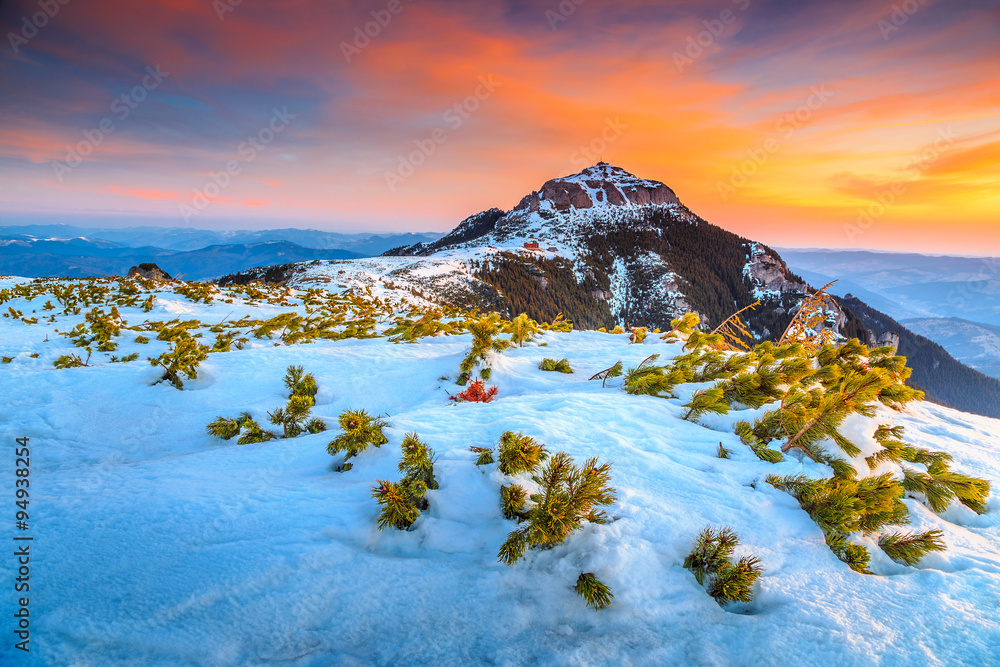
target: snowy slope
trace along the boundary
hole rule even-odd
[[[942,518],[908,499],[914,529],[941,528],[949,548],[911,568],[896,564],[872,548],[873,577],[854,573],[828,550],[820,530],[792,497],[762,482],[766,473],[829,476],[826,466],[789,460],[773,466],[758,460],[732,432],[732,423],[748,412],[704,418],[705,427],[678,419],[692,386],[681,386],[681,400],[636,397],[586,378],[620,359],[633,366],[654,351],[670,358],[680,350],[651,336],[643,345],[628,345],[628,337],[592,332],[552,333],[494,359],[492,376],[501,396],[490,405],[454,404],[447,399],[470,335],[423,339],[414,345],[392,344],[383,338],[284,346],[253,338],[245,350],[211,355],[184,391],[152,383],[159,374],[144,361],[56,371],[51,364],[58,355],[80,351],[53,331],[69,329],[82,315],[34,325],[0,319],[0,355],[16,357],[0,369],[2,442],[27,435],[32,446],[33,642],[29,665],[527,665],[774,664],[901,665],[995,664],[1000,642],[1000,501],[995,490],[983,517],[956,505]],[[490,446],[507,429],[519,430],[573,456],[609,459],[619,500],[611,509],[613,524],[586,527],[563,544],[509,567],[497,562],[496,551],[515,524],[501,516],[498,497],[502,478],[493,466],[478,468],[469,446]],[[340,411],[353,407],[390,415],[389,444],[356,457],[353,470],[337,474],[325,447],[333,432],[242,447],[205,435],[209,420],[247,410],[261,418],[288,398],[281,378],[289,364],[302,364],[320,383],[316,411],[333,427]],[[905,425],[908,442],[954,454],[956,469],[1000,483],[999,422],[927,404],[914,404],[902,415],[881,408],[878,420]],[[743,539],[739,553],[759,554],[765,568],[752,604],[722,609],[681,565],[698,532],[707,525],[733,527]],[[396,479],[399,442],[413,430],[440,455],[434,468],[441,488],[429,493],[430,507],[409,532],[375,530],[377,508],[368,488],[376,478]],[[262,319],[290,309],[273,305],[200,303],[163,291],[151,313],[122,308],[126,320],[197,318],[208,324],[249,313]],[[614,589],[614,604],[599,613],[585,607],[571,586],[580,572],[593,571]],[[166,343],[137,344],[125,329],[118,354],[158,354]],[[577,372],[571,376],[537,370],[541,357],[568,358]],[[25,660],[4,641],[0,663]],[[0,596],[0,615],[11,619],[13,595]],[[0,558],[3,586],[12,579],[11,557]],[[0,495],[13,496],[13,476],[4,474]],[[735,453],[730,460],[715,458],[720,441]],[[8,301],[27,315],[40,302]]]

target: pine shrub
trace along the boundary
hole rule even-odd
[[[426,496],[427,492],[439,488],[434,476],[433,466],[434,452],[420,441],[416,433],[407,433],[401,445],[401,458],[398,464],[398,470],[405,475],[398,483],[380,480],[372,487],[372,495],[377,501],[381,508],[378,524],[380,531],[392,526],[400,530],[407,530],[418,518],[421,510],[426,510],[429,506]]]
[[[731,562],[732,555],[740,540],[733,530],[727,527],[714,532],[710,527],[703,530],[698,537],[693,550],[685,559],[684,567],[692,572],[700,585],[707,585],[707,592],[721,605],[731,602],[751,602],[753,598],[753,586],[763,571],[756,556],[745,556],[735,563]]]
[[[543,444],[537,442],[532,438],[521,433],[506,431],[500,436],[498,448],[499,471],[506,475],[514,475],[524,472],[533,473],[537,468],[548,456]]]
[[[538,322],[529,318],[527,314],[522,313],[502,327],[504,332],[511,334],[511,342],[516,343],[518,347],[522,347],[524,342],[528,341],[541,332]]]
[[[385,480],[377,480],[375,484],[371,487],[372,495],[377,501],[381,508],[378,523],[379,531],[391,527],[400,530],[407,530],[416,520],[420,514],[415,497],[406,490],[401,483],[397,483]]]
[[[847,535],[856,532],[873,533],[886,526],[906,524],[909,520],[908,512],[901,500],[905,487],[897,482],[891,473],[855,480],[840,478],[821,480],[811,480],[800,475],[781,478],[771,475],[766,480],[777,489],[786,491],[798,500],[801,506],[823,531],[828,545],[838,557],[858,572],[870,574],[867,567],[869,558],[866,548],[848,543]]]
[[[561,372],[559,373],[571,374],[573,371],[567,359],[562,359],[558,361],[549,358],[545,358],[539,363],[539,368],[544,371]]]
[[[417,497],[422,499],[427,490],[434,490],[440,488],[434,476],[433,466],[434,452],[419,440],[416,433],[407,433],[401,445],[401,459],[398,465],[399,471],[405,475],[401,483]]]
[[[157,383],[165,381],[169,382],[179,390],[183,389],[183,381],[182,376],[192,379],[197,379],[197,369],[201,361],[207,360],[209,348],[199,343],[191,337],[176,339],[169,351],[165,352],[156,358],[148,357],[151,366],[158,366],[164,370],[163,375]]]
[[[328,453],[335,456],[341,452],[346,452],[345,461],[365,451],[371,446],[379,447],[389,441],[381,430],[388,425],[383,419],[369,416],[364,410],[347,410],[341,414],[338,420],[339,425],[343,432],[337,436],[328,445]]]
[[[686,420],[696,420],[703,415],[708,413],[725,414],[729,412],[729,406],[724,399],[724,389],[719,386],[701,390],[694,392],[690,402],[684,405],[688,410],[682,417]]]
[[[749,423],[745,421],[740,421],[735,424],[734,430],[744,444],[750,448],[759,459],[771,463],[780,463],[783,459],[783,455],[779,452],[768,447],[757,437]]]
[[[63,369],[89,366],[90,353],[86,360],[82,360],[81,357],[75,354],[70,355],[62,355],[53,362],[54,367],[58,369]]]
[[[498,338],[504,326],[499,314],[494,313],[474,320],[469,320],[465,326],[473,335],[472,348],[460,364],[460,371],[459,384],[464,384],[461,380],[469,381],[475,369],[486,361],[490,353],[500,353],[511,346],[511,341]],[[488,366],[481,369],[486,371]]]
[[[524,511],[522,525],[510,534],[498,553],[499,560],[508,565],[515,564],[530,548],[549,549],[562,542],[585,521],[593,523],[607,523],[607,515],[599,508],[613,504],[616,499],[616,491],[610,487],[610,463],[599,465],[596,458],[587,459],[581,467],[577,467],[567,452],[559,452],[551,457],[543,469],[531,477],[540,490],[528,498],[533,504]]]
[[[646,358],[636,367],[626,371],[624,386],[626,392],[633,395],[647,395],[661,397],[672,397],[673,390],[676,385],[686,381],[686,377],[681,369],[673,368],[667,373],[668,367],[651,365],[660,355],[654,354]]]
[[[489,465],[494,463],[493,450],[492,448],[475,447],[474,446],[469,449],[478,455],[476,462],[477,466]]]

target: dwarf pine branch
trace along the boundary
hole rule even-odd
[[[697,539],[694,548],[684,561],[684,567],[692,572],[700,585],[707,585],[707,591],[721,606],[730,602],[751,602],[753,598],[753,586],[763,572],[759,559],[755,556],[745,556],[735,563],[731,562],[732,555],[740,540],[733,530],[727,527],[716,531],[710,528],[704,529]]]
[[[914,566],[928,553],[936,551],[944,551],[947,547],[943,540],[943,532],[939,530],[931,530],[921,533],[913,533],[905,534],[897,532],[881,536],[878,541],[879,547],[891,558],[896,561],[909,566]]]
[[[614,597],[609,587],[598,579],[593,573],[581,573],[574,588],[578,594],[585,599],[588,606],[596,610],[600,610],[610,605]]]

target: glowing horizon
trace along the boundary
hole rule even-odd
[[[82,220],[208,228],[310,227],[335,231],[448,231],[469,215],[494,206],[508,210],[544,182],[605,160],[642,177],[664,182],[698,215],[729,230],[773,246],[870,249],[977,255],[1000,254],[1000,89],[995,84],[995,63],[1000,61],[1000,7],[995,0],[878,2],[866,0],[824,5],[727,0],[718,3],[574,0],[461,3],[450,0],[342,2],[319,6],[246,0],[151,0],[140,6],[121,0],[92,4],[69,1],[37,24],[38,0],[0,3],[4,39],[0,78],[6,91],[0,107],[0,215],[17,223]]]

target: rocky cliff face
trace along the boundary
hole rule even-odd
[[[679,203],[676,194],[663,183],[638,178],[622,169],[602,162],[575,175],[548,181],[540,189],[524,197],[514,210],[534,212],[547,208],[556,211],[567,211],[573,209],[588,209],[601,206],[616,206],[633,205],[638,206]]]

